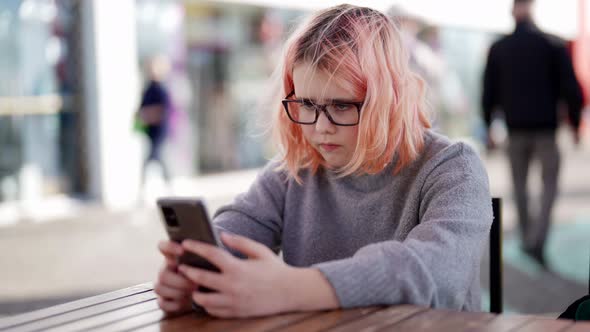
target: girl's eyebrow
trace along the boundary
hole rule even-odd
[[[328,99],[325,101],[329,103],[329,104],[348,103],[354,103],[359,101],[352,99],[346,99],[336,98],[334,99]],[[302,97],[297,96],[297,98],[301,100],[306,101],[313,102],[311,103],[317,104],[317,102],[314,98],[310,98]]]

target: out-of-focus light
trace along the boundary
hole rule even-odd
[[[172,32],[180,25],[182,18],[182,14],[180,9],[178,6],[174,6],[168,5],[163,13],[159,18],[159,24],[162,30],[166,32]]]
[[[56,5],[52,2],[44,2],[40,4],[39,5],[39,9],[38,15],[39,19],[44,22],[50,22],[54,20],[57,14],[57,10]]]
[[[495,0],[491,1],[479,0],[348,0],[347,2],[355,5],[371,7],[386,12],[391,6],[396,5],[432,24],[504,33],[510,33],[514,26],[513,20],[510,14],[513,0]],[[575,37],[578,18],[576,13],[578,0],[536,0],[534,14],[535,19],[540,28],[564,38],[570,39]],[[295,1],[273,0],[209,0],[214,2],[237,3],[305,10],[314,10],[333,6],[344,2],[340,0],[301,0]]]
[[[53,65],[55,65],[61,56],[62,54],[62,48],[60,39],[54,36],[53,36],[48,39],[45,50],[45,58],[48,64]]]
[[[144,21],[153,21],[157,14],[157,7],[156,3],[149,1],[151,2],[145,2],[139,6],[138,14],[139,20]]]
[[[543,0],[545,1],[535,1],[534,16],[539,27],[544,30],[550,33],[556,34],[564,38],[571,39],[577,35],[578,21],[578,15],[577,0],[553,1]]]
[[[23,0],[19,9],[19,15],[20,19],[25,20],[32,18],[36,9],[36,2],[32,0]]]

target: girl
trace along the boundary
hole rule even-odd
[[[155,287],[160,307],[165,311],[173,313],[190,310],[192,300],[212,315],[220,317],[250,317],[286,312],[402,303],[466,310],[480,310],[480,257],[492,223],[491,201],[485,169],[475,152],[463,143],[454,143],[432,132],[424,111],[424,83],[408,67],[408,59],[395,26],[384,14],[368,8],[343,5],[317,12],[288,39],[280,68],[274,105],[276,133],[282,154],[262,170],[252,187],[230,205],[219,209],[213,218],[223,243],[235,256],[222,249],[188,240],[180,245],[163,241],[159,247],[166,260]],[[191,251],[206,258],[222,271],[216,273],[176,264],[183,251]],[[215,293],[198,292],[198,285],[216,289]],[[283,259],[276,255],[281,250]]]

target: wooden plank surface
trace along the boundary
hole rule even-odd
[[[142,332],[153,331],[171,332],[174,331],[184,331],[192,329],[196,329],[200,331],[214,332],[221,331],[243,331],[247,332],[277,330],[282,330],[282,328],[320,314],[316,312],[306,312],[304,313],[292,313],[259,318],[241,319],[218,319],[203,315],[190,315],[168,320],[168,319],[141,329]]]
[[[340,325],[344,325],[350,323],[376,311],[384,309],[383,307],[368,307],[366,308],[360,308],[344,310],[327,311],[299,322],[292,324],[281,329],[282,332],[292,332],[305,331],[310,332],[319,331],[323,331]]]
[[[93,331],[121,331],[138,330],[144,332],[167,332],[193,330],[214,332],[221,331],[284,331],[288,332],[303,331],[375,331],[380,330],[419,331],[448,331],[541,332],[575,332],[590,331],[590,322],[577,322],[527,315],[495,315],[488,313],[471,313],[446,310],[435,310],[423,307],[404,305],[385,307],[371,307],[342,310],[295,313],[248,319],[217,319],[201,313],[191,313],[177,317],[166,316],[158,307],[151,283],[132,287],[16,316],[0,319],[0,332],[15,331],[25,332],[42,331],[54,332]]]
[[[150,325],[158,322],[165,318],[165,313],[158,309],[159,310],[152,311],[121,320],[94,328],[89,331],[98,332],[110,332],[125,331],[136,330]]]
[[[27,313],[0,319],[0,331],[4,331],[10,328],[14,328],[49,318],[53,316],[62,315],[66,313],[78,310],[99,304],[117,300],[133,296],[134,295],[151,291],[153,287],[151,283],[146,283],[135,286],[83,299]]]
[[[575,324],[564,331],[565,332],[586,332],[590,331],[590,322],[576,322]]]
[[[157,297],[153,291],[149,291],[140,293],[89,306],[85,306],[77,310],[70,310],[62,314],[58,314],[15,327],[13,328],[20,332],[28,332],[44,330],[51,328],[56,328],[64,324],[81,320],[108,312],[114,311],[147,301],[153,300]]]
[[[521,315],[498,315],[489,322],[484,326],[479,328],[478,331],[487,332],[507,332],[512,331],[518,328],[535,319],[535,316]]]
[[[547,319],[539,318],[528,322],[519,328],[515,329],[514,332],[556,332],[565,330],[572,325],[573,325],[573,321],[565,320]]]
[[[143,332],[170,331],[177,331],[190,329],[191,330],[196,330],[203,331],[200,327],[205,321],[215,319],[205,314],[199,313],[189,313],[181,316],[173,317],[166,317],[160,321],[149,324],[137,329],[138,332]]]
[[[388,329],[403,331],[413,331],[417,332],[422,331],[460,331],[468,327],[473,330],[484,326],[493,319],[494,315],[487,313],[462,312],[447,310],[435,310],[425,309],[420,312],[392,324],[387,325]]]
[[[109,324],[142,314],[157,310],[159,309],[157,301],[154,299],[149,301],[143,302],[130,306],[116,310],[100,314],[68,323],[44,330],[44,332],[63,332],[84,331],[107,324]]]
[[[362,317],[361,318],[346,324],[337,326],[328,331],[351,331],[349,332],[358,331],[373,331],[393,324],[399,321],[420,313],[421,312],[428,309],[421,307],[406,305],[400,305],[382,309]]]
[[[471,331],[483,328],[489,324],[495,317],[495,315],[490,313],[472,312],[453,312],[453,311],[446,315],[436,325],[436,331]],[[414,331],[420,331],[418,328]],[[397,325],[393,325],[394,329]]]

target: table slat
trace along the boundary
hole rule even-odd
[[[528,322],[534,320],[535,318],[534,316],[522,315],[499,315],[494,318],[487,324],[483,327],[479,328],[478,331],[487,332],[507,332],[512,331],[524,325]]]
[[[282,332],[293,332],[304,331],[308,332],[317,331],[321,331],[351,322],[359,319],[362,317],[383,309],[383,307],[370,307],[366,308],[360,308],[345,310],[328,311],[297,323],[293,324],[281,329]]]
[[[382,309],[362,317],[360,319],[341,325],[339,325],[327,331],[367,331],[376,330],[395,323],[406,318],[419,313],[427,309],[426,308],[409,305],[397,305],[399,306],[390,307]]]
[[[50,329],[44,330],[44,332],[69,332],[86,330],[103,325],[112,323],[135,316],[156,310],[160,310],[157,301],[154,299],[127,307],[86,318],[61,325],[55,327]]]
[[[160,321],[142,327],[136,330],[136,332],[150,332],[171,331],[192,330],[196,330],[203,331],[200,327],[204,322],[210,320],[215,319],[205,314],[197,313],[189,313],[183,315],[171,318],[172,317],[166,317]]]
[[[586,332],[590,331],[590,322],[576,322],[575,324],[566,330],[564,331],[567,332]]]
[[[388,324],[388,329],[393,329],[403,331],[439,331],[437,332],[450,331],[454,332],[462,330],[469,326],[470,329],[476,329],[484,326],[493,319],[494,315],[489,313],[461,312],[449,310],[438,309],[436,310],[426,309],[417,314],[393,324]]]
[[[187,315],[172,319],[167,319],[159,322],[159,325],[149,326],[141,330],[144,332],[149,331],[171,332],[176,331],[184,331],[197,328],[200,331],[214,332],[221,331],[242,331],[246,332],[253,331],[257,332],[262,331],[267,331],[275,329],[281,330],[284,327],[296,323],[313,316],[318,315],[318,313],[308,312],[302,313],[291,313],[266,317],[242,319],[217,319],[209,316]]]
[[[96,304],[91,306],[83,307],[77,310],[73,310],[60,314],[55,315],[26,324],[20,325],[14,328],[16,330],[20,332],[28,332],[44,330],[50,328],[58,327],[63,324],[78,321],[104,313],[113,311],[147,301],[156,299],[156,294],[152,291],[148,291],[107,302]]]
[[[518,332],[555,332],[562,331],[574,324],[573,321],[565,320],[559,320],[539,318],[540,319],[535,319],[518,328],[513,331]]]
[[[436,324],[436,330],[441,332],[446,331],[470,331],[480,329],[484,327],[495,318],[495,315],[489,313],[467,312],[460,312],[452,311],[443,316],[443,319],[438,321]],[[420,331],[420,329],[416,329],[415,331]],[[392,327],[397,327],[397,324]]]
[[[146,313],[135,316],[112,323],[93,328],[87,331],[98,332],[109,332],[128,331],[135,330],[151,325],[160,321],[165,318],[165,313],[159,309],[152,311]]]
[[[40,320],[53,316],[59,315],[86,307],[119,299],[134,295],[140,293],[147,292],[153,289],[152,283],[146,283],[135,286],[107,293],[74,301],[27,313],[0,319],[0,331],[10,328]]]

